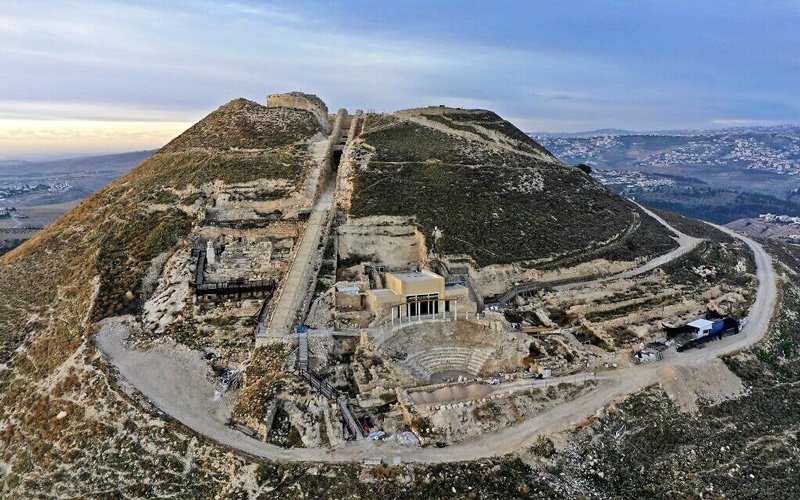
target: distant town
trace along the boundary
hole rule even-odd
[[[628,168],[683,166],[735,166],[747,169],[769,171],[780,174],[793,176],[800,174],[800,130],[796,127],[778,127],[769,129],[734,129],[688,133],[657,133],[649,134],[627,133],[573,136],[557,134],[534,134],[533,138],[568,163],[585,162],[617,168],[623,165]]]
[[[657,188],[663,186],[674,186],[676,181],[668,177],[655,174],[650,174],[642,172],[621,170],[598,170],[593,170],[593,175],[603,184],[616,191],[622,191],[629,190],[652,191]]]
[[[763,222],[769,223],[788,224],[798,226],[800,226],[800,217],[795,216],[783,215],[777,215],[768,213],[759,215],[759,220]]]
[[[58,193],[66,191],[73,186],[67,182],[54,182],[44,183],[40,182],[38,183],[19,183],[4,185],[0,185],[0,203],[6,202],[8,199],[22,195],[48,193]]]

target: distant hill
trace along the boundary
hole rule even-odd
[[[0,402],[6,421],[14,421],[14,431],[4,434],[3,447],[6,459],[22,477],[63,467],[71,477],[49,481],[5,481],[4,497],[31,498],[49,487],[62,492],[77,474],[89,473],[100,480],[97,471],[108,464],[114,478],[100,488],[93,478],[93,495],[107,495],[96,491],[125,491],[126,495],[138,497],[161,496],[152,486],[169,466],[155,463],[138,451],[128,454],[122,450],[139,450],[153,430],[140,424],[142,412],[119,398],[105,378],[111,374],[99,369],[84,370],[84,363],[95,364],[97,357],[89,340],[96,329],[96,321],[112,315],[141,312],[143,281],[161,253],[172,252],[193,226],[204,197],[221,184],[246,183],[260,178],[275,183],[281,195],[289,196],[290,187],[301,184],[306,172],[308,140],[320,130],[311,113],[297,110],[273,109],[238,99],[217,110],[156,154],[135,153],[147,158],[129,172],[92,195],[16,249],[0,257],[0,374]],[[129,471],[146,489],[116,489]],[[108,438],[116,434],[116,423],[125,426],[125,440]],[[46,381],[69,374],[69,385]],[[208,493],[194,493],[184,489],[184,497],[207,498]],[[93,162],[98,168],[111,165],[107,157]],[[171,436],[161,449],[175,449]],[[85,412],[84,408],[102,408],[101,412]],[[253,196],[272,196],[264,189]],[[60,397],[75,390],[76,398]],[[18,488],[17,494],[8,494],[8,488]],[[63,162],[53,167],[67,168]]]
[[[84,172],[113,171],[123,173],[153,154],[155,150],[140,151],[96,156],[88,156],[56,160],[38,161],[6,160],[0,161],[0,177],[28,177],[32,175],[57,174]]]
[[[151,156],[154,151],[139,151],[126,153],[42,161],[0,160],[0,207],[14,207],[18,209],[14,218],[0,219],[0,255],[19,245],[35,233],[35,229],[19,232],[11,229],[21,226],[32,228],[39,228],[50,223],[85,197],[106,185],[125,173],[138,163]]]
[[[580,138],[606,136],[623,136],[627,135],[644,136],[691,136],[714,135],[747,134],[761,135],[770,134],[796,134],[800,129],[800,125],[784,124],[785,125],[731,127],[715,129],[674,129],[668,130],[636,131],[613,128],[606,128],[586,131],[568,132],[554,132],[550,131],[530,132],[530,137],[549,137]]]
[[[798,191],[800,187],[800,126],[785,125],[766,127],[743,127],[705,131],[692,130],[640,133],[608,130],[582,134],[538,134],[531,135],[567,164],[588,163],[615,190],[657,207],[677,211],[685,215],[725,223],[739,218],[752,217],[764,212],[787,213],[798,216]],[[624,186],[616,185],[615,178],[624,177],[627,171],[642,177],[639,181],[626,182]],[[653,181],[659,176],[682,180],[668,185],[661,183],[655,190]],[[690,185],[698,183],[704,184],[704,191]],[[603,176],[602,171],[613,171],[617,174]]]
[[[638,133],[624,129],[606,128],[604,129],[600,129],[588,131],[568,132],[531,132],[529,135],[536,138],[547,137],[577,138],[616,135],[635,135]]]
[[[566,163],[586,163],[606,169],[639,170],[699,177],[704,179],[709,170],[754,170],[760,173],[795,176],[800,172],[800,128],[794,127],[742,129],[688,133],[684,135],[659,133],[645,134],[611,134],[576,136],[537,135],[533,137]]]
[[[673,243],[660,226],[629,202],[609,191],[581,170],[563,165],[546,149],[491,111],[434,107],[408,110],[389,115],[367,115],[361,139],[372,151],[369,161],[355,172],[351,214],[356,217],[379,216],[415,216],[429,242],[436,228],[442,231],[438,249],[444,253],[468,256],[481,266],[561,257],[578,253],[586,260],[592,256],[591,247],[604,247],[603,241],[613,241],[633,227],[633,234],[621,248],[605,249],[610,260],[632,258],[667,251]]]

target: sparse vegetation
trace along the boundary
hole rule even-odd
[[[246,382],[237,401],[233,414],[234,419],[246,421],[252,419],[257,421],[263,419],[269,400],[274,396],[273,392],[277,390],[276,384],[282,379],[282,368],[286,354],[282,343],[275,343],[270,346],[259,348],[254,351],[249,364],[246,369],[245,376]]]
[[[680,231],[690,236],[707,239],[720,243],[734,243],[736,240],[729,235],[713,227],[709,224],[700,220],[692,219],[676,213],[663,210],[655,210],[656,213],[667,221],[671,225]]]
[[[373,162],[368,169],[357,173],[352,211],[355,216],[384,215],[416,215],[422,230],[429,238],[436,225],[444,232],[438,245],[444,253],[469,255],[481,265],[539,259],[566,252],[574,252],[586,248],[589,243],[612,239],[626,230],[632,219],[631,209],[625,202],[611,194],[588,178],[556,166],[538,169],[475,167],[418,163],[398,165]],[[527,192],[520,188],[541,174],[544,185],[541,192]]]
[[[320,127],[310,112],[282,107],[269,108],[260,104],[240,98],[232,101],[212,113],[165,146],[160,152],[171,153],[189,151],[196,149],[234,150],[241,149],[270,149],[283,147],[304,142],[320,131]]]
[[[119,389],[114,371],[91,344],[97,320],[124,313],[139,314],[141,281],[156,257],[179,248],[199,213],[185,207],[205,198],[198,189],[211,182],[242,183],[262,179],[285,179],[288,187],[301,181],[306,172],[304,143],[315,131],[299,113],[252,118],[265,110],[237,101],[165,149],[126,177],[93,196],[41,234],[0,260],[0,330],[4,332],[0,373],[0,448],[3,497],[68,496],[275,498],[465,497],[470,498],[544,498],[671,496],[706,494],[708,485],[731,496],[799,492],[792,470],[797,467],[797,403],[799,286],[790,277],[776,331],[764,345],[727,361],[752,387],[743,397],[717,405],[701,404],[699,415],[685,416],[656,388],[629,399],[569,437],[563,449],[544,437],[522,452],[527,462],[513,456],[462,463],[363,468],[358,465],[268,462],[224,448],[169,418],[138,393]],[[484,150],[468,142],[439,142],[391,118],[374,119],[368,130],[382,158],[356,174],[355,214],[416,214],[427,237],[435,225],[442,229],[445,252],[469,254],[482,265],[543,258],[571,251],[581,259],[588,244],[619,238],[619,243],[602,248],[602,255],[629,260],[672,248],[668,234],[646,217],[629,237],[620,237],[636,218],[634,206],[612,195],[577,169],[537,163],[527,156]],[[278,342],[253,351],[232,415],[232,423],[258,427],[275,401],[274,445],[299,448],[309,441],[303,424],[319,425],[319,404],[303,382],[284,370],[289,349]],[[583,385],[559,384],[462,407],[464,416],[488,425],[508,425],[593,390],[594,381]],[[695,286],[704,281],[683,271],[688,267],[714,267],[718,282],[749,285],[753,268],[739,244],[721,238],[702,245],[676,265],[659,270],[671,284]],[[351,364],[359,366],[366,383],[379,381],[392,362],[359,345],[357,338],[343,341],[323,374],[349,393],[358,391]],[[556,356],[567,365],[584,365],[579,348],[559,337],[521,338],[523,356],[513,362],[528,368]],[[252,329],[252,318],[222,312],[205,316],[202,322],[186,321],[163,334],[198,348],[204,335],[241,323]],[[455,111],[436,120],[461,130],[495,131],[533,146],[497,115]],[[411,417],[412,428],[433,447],[443,435],[433,418],[420,412]],[[480,324],[458,321],[448,334],[471,333],[470,347],[497,342]],[[541,306],[556,324],[574,324],[577,316],[562,303]],[[388,385],[377,393],[382,415],[395,408],[398,394]],[[326,287],[333,279],[332,246],[320,271]],[[603,313],[609,316],[632,313],[639,306],[658,306],[654,299]],[[631,286],[613,299],[628,300],[651,291]],[[636,337],[629,327],[608,332],[618,343]],[[284,196],[291,191],[259,191],[252,196],[262,199]],[[271,134],[261,127],[273,118],[287,125]],[[322,425],[318,441],[331,444],[338,438]],[[217,377],[230,367],[224,358],[212,364]],[[797,265],[800,255],[787,250],[785,261]],[[717,451],[721,442],[737,446],[735,452]],[[508,311],[509,320],[532,316]],[[324,355],[325,347],[314,345],[316,357]],[[413,163],[395,164],[402,157],[415,159]],[[399,353],[408,343],[396,338]]]
[[[24,244],[0,258],[0,329],[3,333],[0,346],[0,419],[11,424],[2,431],[3,462],[9,465],[9,474],[2,476],[2,496],[22,498],[52,494],[76,497],[102,495],[111,490],[122,496],[145,497],[180,495],[206,497],[226,475],[212,462],[230,463],[240,459],[200,440],[204,456],[185,462],[189,441],[199,442],[182,427],[160,419],[158,425],[143,409],[151,406],[144,400],[135,404],[109,384],[110,373],[89,340],[96,329],[94,321],[124,313],[139,314],[142,299],[139,295],[142,280],[156,255],[173,252],[190,230],[196,213],[168,206],[192,204],[201,198],[202,187],[210,182],[239,183],[263,179],[285,179],[287,188],[304,180],[306,168],[304,144],[316,131],[316,121],[310,129],[308,112],[270,114],[276,120],[228,121],[238,113],[262,112],[242,103],[206,120],[202,127],[175,142],[118,180],[94,194]],[[177,195],[191,185],[201,190],[182,198]],[[269,128],[280,121],[284,125],[272,135]]]
[[[139,217],[132,217],[124,230],[117,230],[118,219],[108,219],[98,229],[99,243],[99,252],[97,258],[97,271],[100,278],[100,287],[93,311],[93,317],[97,320],[115,315],[139,313],[144,298],[138,295],[142,279],[151,260],[161,253],[172,249],[180,239],[188,234],[192,224],[185,215],[175,209],[165,213],[143,214]]]
[[[735,244],[726,244],[711,242],[702,242],[693,250],[684,256],[666,264],[661,267],[667,274],[672,282],[676,284],[693,285],[700,283],[721,283],[726,282],[732,285],[746,288],[752,283],[755,266],[751,254],[738,239]]]
[[[356,172],[351,210],[354,216],[387,215],[416,215],[423,232],[429,239],[435,226],[444,232],[438,246],[443,253],[469,255],[480,265],[526,261],[573,254],[580,261],[593,242],[612,241],[623,236],[634,221],[634,207],[608,191],[588,176],[564,166],[539,160],[455,135],[451,135],[413,122],[370,115],[365,126],[364,140],[377,150],[367,167]],[[619,244],[608,248],[608,258],[627,259],[669,251],[675,245],[659,224],[640,213],[640,228]],[[476,131],[476,127],[503,122],[494,113],[482,114],[467,110],[425,114],[425,117],[460,130]],[[524,139],[502,127],[496,131],[511,134],[517,141]],[[525,136],[525,144],[533,152],[535,143]]]
[[[474,128],[476,125],[492,131],[498,132],[515,141],[517,146],[524,150],[534,151],[543,153],[549,156],[551,153],[540,145],[529,136],[507,121],[492,111],[476,109],[474,110],[449,109],[442,114],[453,124],[465,124]]]

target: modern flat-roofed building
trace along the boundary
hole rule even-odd
[[[369,308],[372,312],[379,316],[387,312],[392,308],[396,306],[400,303],[400,299],[398,295],[391,290],[387,289],[374,289],[368,291],[366,300]]]
[[[446,299],[444,277],[429,271],[413,271],[415,272],[387,273],[385,277],[385,289],[369,290],[367,300],[371,309],[378,317],[390,313],[394,318],[420,316],[435,314],[449,310],[449,304]]]
[[[687,325],[694,333],[694,337],[697,338],[705,336],[710,334],[712,330],[714,323],[711,321],[704,319],[697,319],[693,321],[688,323]]]
[[[401,298],[400,305],[405,304],[405,311],[401,311],[401,315],[408,316],[435,314],[439,312],[440,300],[444,299],[445,283],[444,277],[429,271],[422,271],[418,272],[396,273],[388,273],[385,280],[387,289],[391,290]]]
[[[391,315],[392,318],[414,317],[418,316],[435,315],[448,312],[477,312],[477,304],[470,297],[468,287],[461,285],[446,285],[444,276],[426,270],[422,271],[387,273],[385,277],[385,288],[369,290],[367,294],[367,303],[371,311],[378,317]]]

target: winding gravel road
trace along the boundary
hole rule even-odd
[[[750,310],[747,323],[739,334],[706,344],[705,348],[678,354],[670,348],[663,361],[598,374],[596,388],[587,394],[543,412],[516,425],[443,448],[418,448],[365,440],[346,443],[332,449],[284,449],[249,437],[224,425],[230,413],[230,402],[223,398],[215,398],[210,370],[197,353],[184,348],[176,350],[165,347],[142,351],[131,350],[125,344],[129,329],[122,320],[105,322],[96,337],[96,344],[125,379],[164,412],[195,431],[229,447],[260,457],[282,461],[337,462],[353,461],[368,458],[380,458],[389,461],[398,456],[405,462],[435,463],[471,460],[507,454],[524,448],[538,437],[567,429],[596,412],[608,402],[637,391],[663,379],[666,369],[677,367],[700,369],[718,356],[751,346],[767,334],[777,299],[776,278],[771,259],[759,243],[723,227],[716,228],[744,241],[754,254],[757,270],[758,286],[756,299]],[[641,274],[683,255],[695,247],[700,240],[681,233],[651,211],[643,209],[679,237],[679,248],[648,262],[637,269],[595,281],[607,281]],[[527,381],[526,386],[552,385],[561,382],[579,382],[584,376],[578,375],[544,381]],[[567,285],[571,288],[595,282]]]
[[[648,272],[686,254],[694,249],[703,239],[692,237],[675,229],[662,218],[655,213],[643,206],[637,203],[636,205],[642,210],[661,224],[677,235],[678,248],[650,260],[637,268],[609,276],[592,280],[566,284],[554,287],[556,290],[565,290],[621,279],[631,278]]]

